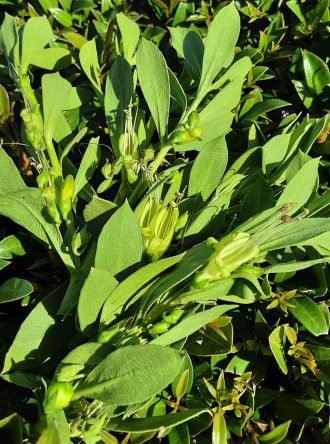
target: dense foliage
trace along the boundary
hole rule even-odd
[[[329,438],[329,393],[330,371],[329,326],[330,200],[329,185],[330,147],[327,137],[330,130],[329,107],[329,1],[295,0],[218,1],[130,0],[3,0],[0,16],[0,354],[0,442],[49,444],[230,443],[327,443]]]

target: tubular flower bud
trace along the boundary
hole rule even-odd
[[[60,224],[62,220],[61,215],[57,207],[56,202],[56,190],[54,186],[48,186],[43,190],[42,194],[46,204],[48,214],[52,219],[54,223],[59,224]]]
[[[158,260],[166,252],[170,245],[173,237],[175,228],[179,215],[179,210],[177,205],[174,201],[169,206],[158,209],[158,210],[153,217],[149,225],[141,230],[144,240],[144,245],[146,253],[150,256],[152,261]]]
[[[44,191],[45,188],[49,185],[50,177],[49,173],[45,170],[44,170],[37,176],[36,180],[38,187],[40,191]]]
[[[193,111],[189,116],[188,119],[188,123],[190,128],[196,128],[199,122],[199,115],[197,111]]]
[[[44,149],[43,136],[43,122],[42,117],[39,110],[39,105],[35,105],[30,109],[26,109],[22,110],[21,115],[22,120],[24,121],[26,132],[27,137],[29,141],[35,150],[36,151],[41,151]]]
[[[63,218],[63,220],[67,220],[68,215],[71,209],[72,197],[73,199],[75,183],[74,185],[74,179],[72,175],[67,175],[69,176],[66,176],[61,186],[60,194],[59,199],[59,208]]]
[[[45,411],[48,412],[65,408],[69,405],[73,397],[74,393],[74,389],[71,383],[65,382],[57,382],[52,383],[49,387],[47,393],[45,407]]]
[[[209,282],[221,279],[227,278],[243,264],[255,258],[259,255],[259,248],[258,246],[250,234],[242,232],[229,235],[220,241],[216,242],[212,245],[215,250],[205,267],[195,276],[194,283],[194,287],[201,288],[205,287]]]

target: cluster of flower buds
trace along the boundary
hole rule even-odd
[[[176,309],[171,312],[164,312],[162,315],[162,320],[152,325],[148,328],[148,330],[151,336],[155,337],[168,331],[169,328],[174,325],[178,323],[184,315],[185,311],[181,309]]]
[[[50,172],[43,170],[36,179],[38,187],[42,192],[46,205],[48,213],[55,224],[60,224],[63,220],[67,220],[70,211],[72,206],[72,201],[74,194],[75,185],[73,175],[67,175],[64,180],[63,179],[59,185],[58,180],[55,184],[54,178]]]
[[[170,140],[171,143],[178,145],[182,145],[195,140],[200,140],[202,133],[202,129],[198,126],[199,120],[199,116],[197,111],[193,111],[189,116],[187,123],[180,128],[179,130],[174,133]]]

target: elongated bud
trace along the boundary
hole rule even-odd
[[[171,325],[170,323],[164,321],[160,321],[152,326],[148,329],[150,334],[153,336],[165,333],[166,332],[167,332]]]
[[[70,174],[66,176],[62,184],[61,189],[60,198],[64,200],[68,199],[72,200],[74,193],[75,185],[73,176]]]
[[[141,201],[140,203],[135,210],[135,213],[138,219],[141,228],[145,228],[149,226],[153,217],[160,208],[160,204],[158,199],[154,196],[148,196],[148,197]]]
[[[46,203],[47,211],[54,223],[59,224],[61,223],[62,219],[59,211],[56,204],[56,190],[54,186],[47,186],[42,193],[42,194]]]
[[[125,132],[127,133],[122,133],[119,138],[119,150],[123,157],[130,155],[135,160],[139,159],[138,138],[136,133],[134,132]]]
[[[59,203],[59,207],[63,220],[67,220],[69,212],[70,212],[72,204],[72,200],[74,193],[75,184],[74,183],[74,179],[72,175],[67,175],[64,180],[61,186],[60,193]]]
[[[175,228],[179,215],[179,210],[175,202],[171,202],[169,206],[159,209],[153,217],[149,226],[142,230],[142,234],[145,239],[146,253],[150,256],[152,261],[158,260],[166,252],[170,245],[173,237]]]
[[[181,318],[184,315],[185,311],[181,309],[176,309],[169,313],[163,313],[162,317],[165,322],[167,322],[172,325],[176,324]]]
[[[63,409],[69,405],[73,397],[74,389],[71,383],[65,382],[57,382],[52,382],[48,389],[46,398],[45,409],[46,412],[50,412],[56,410]]]
[[[194,283],[194,288],[202,288],[212,281],[220,279],[227,278],[243,264],[258,256],[260,250],[250,234],[242,232],[229,235],[220,241],[212,244],[215,251],[211,256],[206,266],[195,276]]]
[[[42,191],[48,186],[49,186],[50,178],[48,171],[44,170],[37,176],[36,180],[39,190]]]
[[[188,123],[190,128],[194,128],[198,125],[199,121],[199,115],[197,111],[193,111],[189,116],[188,119]]]
[[[45,147],[43,141],[43,122],[41,114],[40,115],[39,105],[34,105],[33,108],[26,109],[22,110],[21,114],[20,114],[25,126],[27,138],[35,150],[36,151],[42,151]]]
[[[112,179],[113,175],[113,167],[111,163],[110,164],[107,158],[105,165],[102,166],[101,172],[104,178],[109,180]]]

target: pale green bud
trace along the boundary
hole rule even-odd
[[[227,236],[216,244],[213,243],[214,252],[211,256],[207,264],[195,277],[194,282],[194,287],[201,288],[205,286],[211,281],[227,278],[243,264],[255,258],[259,255],[259,248],[250,234],[241,232],[233,234]]]

